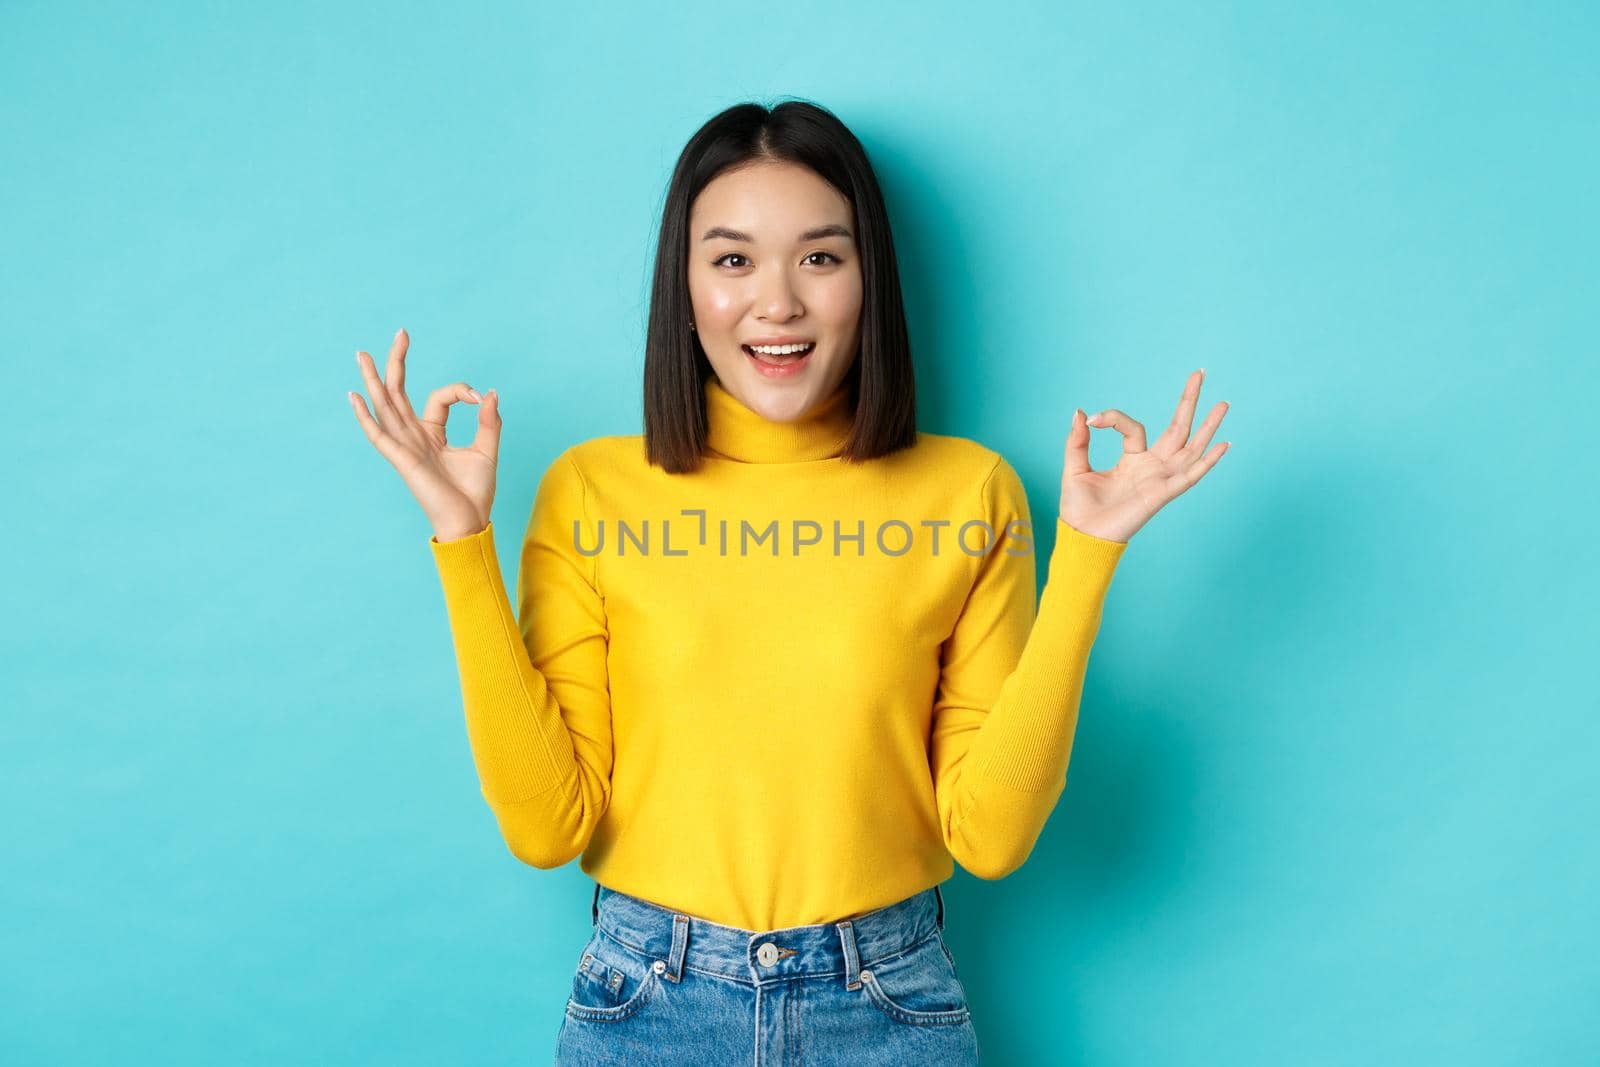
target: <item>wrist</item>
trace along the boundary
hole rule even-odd
[[[1102,524],[1082,524],[1068,520],[1065,516],[1058,513],[1058,521],[1080,534],[1101,540],[1125,545],[1135,531],[1129,531],[1114,529]]]
[[[487,527],[487,521],[474,518],[454,518],[433,523],[433,538],[441,543],[466,538],[483,532]]]

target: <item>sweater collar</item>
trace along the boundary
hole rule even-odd
[[[855,417],[849,406],[849,384],[846,380],[798,419],[788,422],[773,421],[747,407],[712,375],[704,383],[708,427],[706,445],[714,454],[724,458],[746,463],[784,463],[826,459],[841,456]]]

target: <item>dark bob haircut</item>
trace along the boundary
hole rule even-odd
[[[828,110],[806,101],[788,100],[770,109],[755,103],[740,103],[714,116],[691,137],[677,161],[665,199],[656,255],[646,345],[643,407],[647,461],[673,474],[699,468],[707,435],[704,384],[714,371],[690,323],[693,313],[688,284],[689,209],[705,186],[725,171],[758,162],[781,161],[804,165],[838,190],[852,205],[863,286],[859,349],[846,376],[853,425],[840,458],[858,463],[911,446],[916,440],[914,376],[898,270],[885,203],[865,150],[847,127]]]

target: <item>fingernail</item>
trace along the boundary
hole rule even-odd
[[[361,364],[361,352],[362,351],[358,350],[355,355],[355,360],[359,367]]]
[[[470,399],[475,402],[480,402],[482,398],[477,391],[469,388],[467,394]]]
[[[1099,416],[1095,415],[1090,415],[1085,418],[1088,425],[1095,425],[1095,419]]]
[[[394,337],[395,342],[399,340],[401,335],[404,331],[404,327],[398,329]]]

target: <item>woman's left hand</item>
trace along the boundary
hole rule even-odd
[[[1198,482],[1228,448],[1228,441],[1204,453],[1227,410],[1227,401],[1218,402],[1201,425],[1197,437],[1189,439],[1204,370],[1191,373],[1171,424],[1147,450],[1144,425],[1114,407],[1087,416],[1076,410],[1066,444],[1059,518],[1084,534],[1126,543],[1159,509]],[[1123,435],[1123,453],[1115,466],[1105,471],[1091,470],[1088,454],[1091,426],[1114,428]]]

